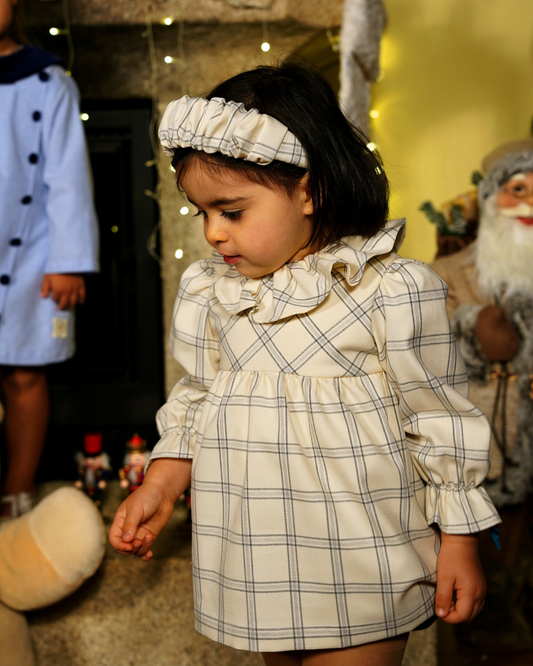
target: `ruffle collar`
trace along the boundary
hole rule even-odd
[[[342,274],[349,285],[354,286],[360,282],[367,263],[372,258],[398,249],[405,235],[405,219],[387,221],[387,225],[369,240],[358,236],[347,237],[301,260],[286,265],[275,272],[262,278],[248,278],[240,275],[234,266],[227,265],[217,252],[212,255],[213,277],[212,290],[223,307],[231,314],[237,314],[249,309],[253,320],[258,323],[271,323],[294,315],[306,313],[318,306],[328,295],[332,288],[334,269]]]

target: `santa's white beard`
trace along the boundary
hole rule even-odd
[[[477,273],[479,290],[485,296],[492,297],[497,300],[504,299],[516,293],[533,295],[533,226],[524,225],[518,219],[506,217],[499,212],[497,205],[497,193],[488,198],[481,213],[478,235],[475,245],[475,265]]]

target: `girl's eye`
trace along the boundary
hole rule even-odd
[[[526,189],[524,185],[517,185],[513,187],[513,192],[517,194],[520,194],[525,193]]]
[[[238,210],[240,211],[222,211],[221,215],[231,221],[235,221],[239,219],[242,215],[242,211]]]
[[[203,210],[199,209],[198,210],[194,215],[193,217],[198,217],[200,216],[205,217],[206,215],[206,214]]]

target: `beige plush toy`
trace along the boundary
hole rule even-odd
[[[105,530],[100,514],[90,499],[80,491],[71,487],[62,487],[46,497],[30,512],[20,517],[0,523],[0,666],[34,666],[34,660],[28,626],[23,612],[43,607],[56,602],[72,593],[95,572],[102,560],[105,549]]]

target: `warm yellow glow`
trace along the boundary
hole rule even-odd
[[[85,121],[89,120],[89,114],[85,113],[80,114],[81,121]]]
[[[183,256],[183,250],[181,249],[177,249],[175,253],[175,257],[178,259],[181,259]]]
[[[173,22],[173,18],[169,17],[168,17],[164,19],[163,23],[168,26],[172,24]]]
[[[381,46],[380,64],[387,77],[372,88],[372,107],[380,110],[380,118],[373,123],[372,140],[376,143],[385,163],[385,170],[392,183],[390,207],[391,218],[407,217],[407,234],[400,250],[401,256],[432,262],[436,251],[436,229],[419,209],[422,202],[430,200],[435,207],[471,189],[471,173],[480,168],[482,159],[498,146],[529,134],[533,105],[533,88],[527,84],[533,77],[533,60],[530,55],[533,41],[533,23],[523,19],[531,14],[531,0],[515,0],[511,3],[455,0],[441,0],[431,3],[426,0],[385,0],[389,21]],[[443,44],[452,45],[443,57]],[[469,15],[465,21],[465,5]]]
[[[261,50],[264,52],[268,52],[270,49],[271,48],[269,43],[267,42],[263,42],[261,46]]]
[[[174,58],[171,56],[166,56],[164,59],[165,63],[169,64],[173,62]]]
[[[169,170],[173,172],[174,173],[176,173],[176,171],[172,164],[169,165]]]
[[[374,119],[379,117],[379,111],[373,109],[369,111],[369,116]]]
[[[372,142],[371,142],[367,144],[367,148],[372,152],[376,150],[376,145]]]
[[[111,228],[112,233],[117,233],[119,229],[118,226],[114,225]]]
[[[55,27],[51,27],[49,30],[49,33],[54,36],[56,36],[60,34],[60,33],[59,29]]]
[[[183,215],[187,215],[189,212],[189,208],[186,206],[184,206],[180,208],[180,214]]]

